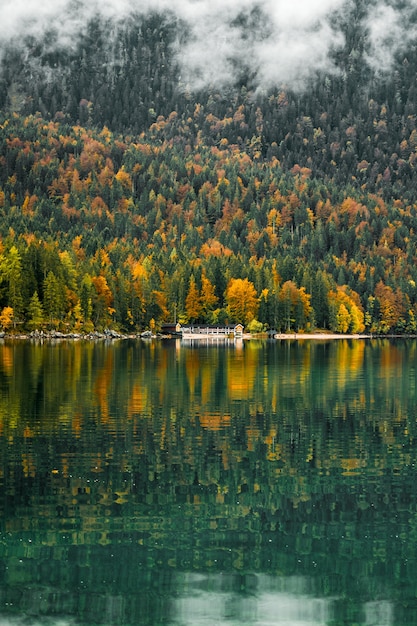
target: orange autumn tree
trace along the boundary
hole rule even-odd
[[[208,322],[212,312],[218,302],[218,298],[215,293],[215,287],[203,272],[201,281],[202,285],[201,286],[200,297],[203,315],[206,321]]]
[[[200,318],[203,308],[199,291],[196,285],[195,279],[193,275],[190,278],[189,289],[186,298],[185,305],[186,313],[187,317],[190,322],[194,322]]]
[[[398,287],[395,292],[390,286],[385,284],[380,280],[375,287],[375,296],[379,303],[380,311],[379,331],[386,333],[396,327],[405,312],[404,299],[402,292]]]
[[[12,325],[13,324],[14,312],[13,308],[9,306],[5,306],[2,310],[0,314],[0,327],[4,330],[8,330]]]
[[[247,324],[256,318],[259,306],[259,301],[254,284],[247,279],[236,279],[232,278],[229,282],[225,293],[227,304],[227,311],[232,321]]]
[[[111,317],[115,310],[112,306],[113,302],[113,294],[107,282],[106,277],[101,274],[92,278],[92,282],[95,289],[95,297],[93,302],[95,318],[95,324],[98,326],[106,326],[111,321]]]
[[[130,269],[131,300],[127,311],[129,322],[134,325],[135,325],[142,321],[145,313],[146,305],[146,298],[148,290],[149,270],[149,260],[136,260],[130,253],[125,264]]]

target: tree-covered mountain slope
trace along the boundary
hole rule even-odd
[[[41,116],[4,116],[0,125],[1,299],[3,326],[76,328],[82,330],[115,326],[123,330],[140,330],[174,320],[208,322],[241,321],[255,329],[263,326],[279,330],[307,330],[318,327],[343,332],[415,332],[417,308],[416,231],[416,207],[405,199],[384,199],[383,195],[315,178],[311,169],[297,165],[288,171],[273,154],[264,157],[255,138],[245,147],[231,139],[245,123],[249,111],[242,105],[220,120],[197,105],[188,119],[175,112],[157,119],[142,136],[115,135],[107,128],[97,129],[44,120]],[[229,138],[213,139],[222,135],[222,129],[229,129]],[[413,168],[413,151],[408,158],[409,167]]]
[[[347,0],[305,3],[303,12],[266,0],[228,3],[217,9],[211,2],[159,1],[159,13],[134,0],[104,6],[64,0],[55,11],[53,4],[26,7],[25,29],[11,11],[0,25],[0,308],[3,328],[52,328],[85,330],[110,326],[136,331],[174,320],[213,323],[240,320],[254,329],[299,330],[326,328],[341,332],[416,332],[416,273],[417,49],[416,12],[412,2]]]
[[[311,169],[314,177],[394,197],[413,199],[416,192],[413,156],[417,142],[415,107],[417,96],[417,12],[411,2],[342,0],[332,3],[333,10],[324,2],[303,3],[300,17],[295,9],[288,15],[278,2],[275,14],[268,0],[229,3],[221,12],[204,0],[199,3],[173,1],[169,7],[160,2],[160,12],[150,11],[146,3],[127,2],[128,10],[109,1],[115,13],[107,15],[97,6],[63,0],[64,15],[51,15],[51,24],[37,23],[39,11],[32,10],[32,23],[26,18],[26,29],[8,38],[0,27],[0,109],[7,113],[32,114],[41,113],[42,117],[95,128],[108,127],[112,132],[136,135],[146,131],[160,116],[168,117],[174,110],[182,121],[194,117],[195,106],[200,106],[205,120],[197,129],[204,132],[205,142],[217,145],[223,138],[245,150],[253,145],[267,161],[274,155],[287,170],[297,164]],[[242,107],[245,112],[240,124],[230,122]],[[203,31],[203,20],[209,22]]]

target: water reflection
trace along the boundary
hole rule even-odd
[[[247,624],[253,626],[323,626],[329,623],[332,616],[332,600],[319,598],[310,595],[308,580],[299,577],[279,578],[255,574],[250,576],[240,577],[221,574],[210,576],[200,574],[188,573],[184,576],[183,593],[173,604],[173,624],[180,626],[210,625],[229,626]]]
[[[245,343],[237,349],[233,345],[187,346],[177,343],[64,343],[60,344],[0,343],[0,616],[0,623],[62,624],[128,624],[176,626],[183,624],[257,624],[345,626],[416,626],[417,506],[415,478],[417,423],[417,343],[373,341]]]
[[[164,588],[152,591],[158,599],[157,603],[139,590],[134,598],[122,593],[91,594],[86,600],[82,596],[78,604],[73,597],[71,604],[66,596],[61,597],[51,588],[28,588],[24,600],[19,603],[19,615],[0,614],[0,622],[2,626],[30,624],[34,626],[66,626],[71,624],[88,623],[110,626],[116,624],[147,624],[171,626],[330,626],[336,624],[360,624],[364,626],[395,626],[393,604],[385,600],[366,602],[360,607],[356,618],[341,618],[337,598],[319,598],[311,593],[309,580],[298,577],[274,577],[255,574],[239,577],[224,573],[214,575],[190,572],[174,576],[172,595],[163,599],[160,595]],[[62,608],[73,611],[73,615],[56,615]],[[136,617],[132,620],[132,608],[134,608]],[[13,608],[13,601],[6,606]]]
[[[394,615],[392,603],[383,600],[381,601],[366,602],[365,607],[365,614],[366,626],[392,626],[394,623]]]

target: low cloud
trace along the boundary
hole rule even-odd
[[[178,39],[174,49],[180,68],[180,81],[183,86],[194,90],[210,85],[225,86],[235,81],[242,71],[252,77],[253,84],[262,89],[285,83],[293,87],[301,86],[314,71],[336,71],[331,51],[344,46],[344,36],[336,16],[354,11],[354,0],[105,0],[2,0],[0,8],[0,49],[10,44],[21,46],[25,37],[40,38],[51,32],[51,45],[75,49],[79,37],[85,32],[88,22],[95,17],[122,25],[131,15],[158,12],[186,26],[187,37]],[[361,18],[368,42],[367,60],[373,67],[386,71],[390,69],[396,51],[416,36],[415,29],[409,27],[415,1],[371,0]]]
[[[333,47],[343,45],[343,36],[329,25],[335,10],[346,4],[346,0],[299,0],[290,4],[287,0],[263,0],[259,2],[232,1],[228,2],[201,2],[192,22],[186,19],[190,27],[190,40],[177,51],[183,70],[183,80],[193,87],[201,87],[206,84],[227,83],[240,67],[253,75],[256,84],[266,87],[283,82],[293,84],[303,81],[312,71],[320,69],[332,70],[329,52]]]
[[[415,1],[401,2],[377,1],[367,16],[366,25],[368,36],[369,49],[366,55],[367,62],[376,70],[380,72],[386,72],[391,69],[394,56],[397,52],[404,50],[411,42],[417,38],[417,27],[416,22],[417,6]]]

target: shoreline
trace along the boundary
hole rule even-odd
[[[287,339],[300,340],[322,340],[345,339],[370,339],[386,337],[387,336],[380,336],[376,337],[371,335],[361,334],[358,333],[352,334],[320,333],[278,333],[274,335],[274,339],[279,340]]]
[[[12,333],[0,332],[0,340],[17,341],[93,341],[138,340],[146,341],[163,340],[179,340],[188,343],[208,342],[213,343],[229,343],[245,341],[315,341],[348,340],[403,339],[417,339],[417,334],[399,334],[375,335],[359,333],[351,334],[340,334],[328,332],[296,333],[277,333],[270,335],[263,333],[256,334],[244,333],[240,336],[234,337],[211,334],[180,335],[152,334],[148,331],[124,334],[114,330],[107,330],[102,332],[96,331],[88,333],[63,333],[58,331],[19,333]]]

